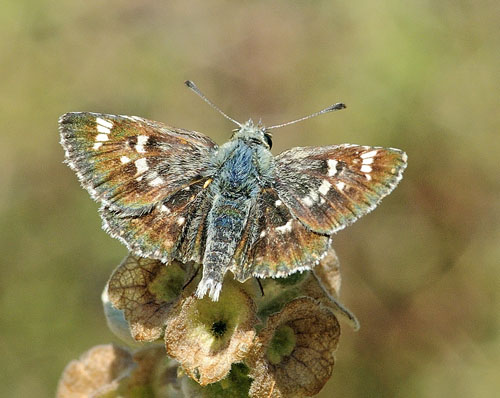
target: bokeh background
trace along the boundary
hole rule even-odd
[[[334,244],[343,265],[343,300],[358,316],[363,327],[357,334],[345,326],[333,375],[320,397],[494,397],[500,390],[500,351],[499,108],[500,31],[498,2],[489,0],[333,1],[151,1],[5,1],[0,12],[0,224],[1,265],[0,284],[0,397],[53,397],[57,380],[66,363],[92,346],[116,340],[106,327],[99,296],[109,274],[126,253],[125,247],[102,232],[96,205],[80,187],[73,172],[64,165],[57,129],[58,115],[79,110],[138,115],[206,133],[219,143],[226,141],[233,126],[183,86],[184,79],[193,79],[213,101],[234,118],[244,121],[251,117],[269,125],[290,120],[342,100],[349,106],[345,111],[320,117],[274,132],[275,154],[292,146],[349,143],[398,147],[408,151],[409,165],[402,183],[374,212],[335,236]]]

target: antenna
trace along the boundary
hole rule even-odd
[[[292,121],[269,127],[266,127],[266,130],[284,127],[307,119],[315,117],[322,114],[334,111],[340,110],[346,108],[346,105],[343,103],[336,103],[318,112],[312,114]]]
[[[200,90],[196,85],[195,83],[189,80],[187,80],[183,83],[194,92],[213,108],[216,110],[227,119],[231,121],[240,127],[240,128],[244,126],[241,124],[226,114],[219,108],[208,99]]]

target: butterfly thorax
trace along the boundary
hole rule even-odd
[[[214,181],[213,188],[220,193],[231,197],[241,195],[249,197],[255,194],[258,189],[258,184],[262,185],[271,181],[274,174],[274,167],[273,158],[265,138],[265,129],[254,126],[252,121],[250,120],[240,129],[235,132],[230,141],[221,146],[215,154],[213,160],[214,167],[215,171],[212,177]]]
[[[221,166],[215,180],[214,188],[217,188],[219,194],[231,197],[250,197],[255,192],[258,179],[258,171],[256,167],[255,154],[254,150],[248,145],[240,140],[238,140],[231,145]]]

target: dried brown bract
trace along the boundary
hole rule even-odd
[[[108,297],[114,307],[124,311],[125,317],[129,323],[132,337],[138,341],[153,341],[162,337],[166,318],[173,304],[177,301],[181,294],[183,286],[188,277],[187,266],[175,260],[167,266],[158,260],[140,258],[133,255],[128,255],[113,273],[108,283]]]
[[[131,355],[128,351],[111,344],[94,347],[82,355],[78,360],[74,360],[67,365],[60,379],[56,396],[59,398],[77,398],[98,397],[115,390],[118,388],[120,380],[128,375],[135,365]]]
[[[340,326],[334,314],[314,299],[303,297],[289,302],[282,311],[268,318],[266,327],[259,333],[251,353],[246,361],[251,369],[250,376],[253,380],[250,389],[250,397],[256,398],[265,397],[289,397],[312,396],[318,393],[330,377],[332,373],[334,364],[334,355],[340,336]]]

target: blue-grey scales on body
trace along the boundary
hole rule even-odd
[[[207,218],[207,237],[203,260],[203,274],[202,279],[198,286],[197,295],[202,298],[208,290],[210,296],[216,299],[222,286],[223,277],[229,268],[239,240],[247,223],[251,207],[255,205],[259,193],[262,188],[271,186],[275,172],[274,160],[270,150],[270,136],[265,130],[254,126],[251,119],[235,133],[232,140],[221,146],[214,155],[212,176],[213,180],[209,187],[209,194],[212,200],[212,205]]]

